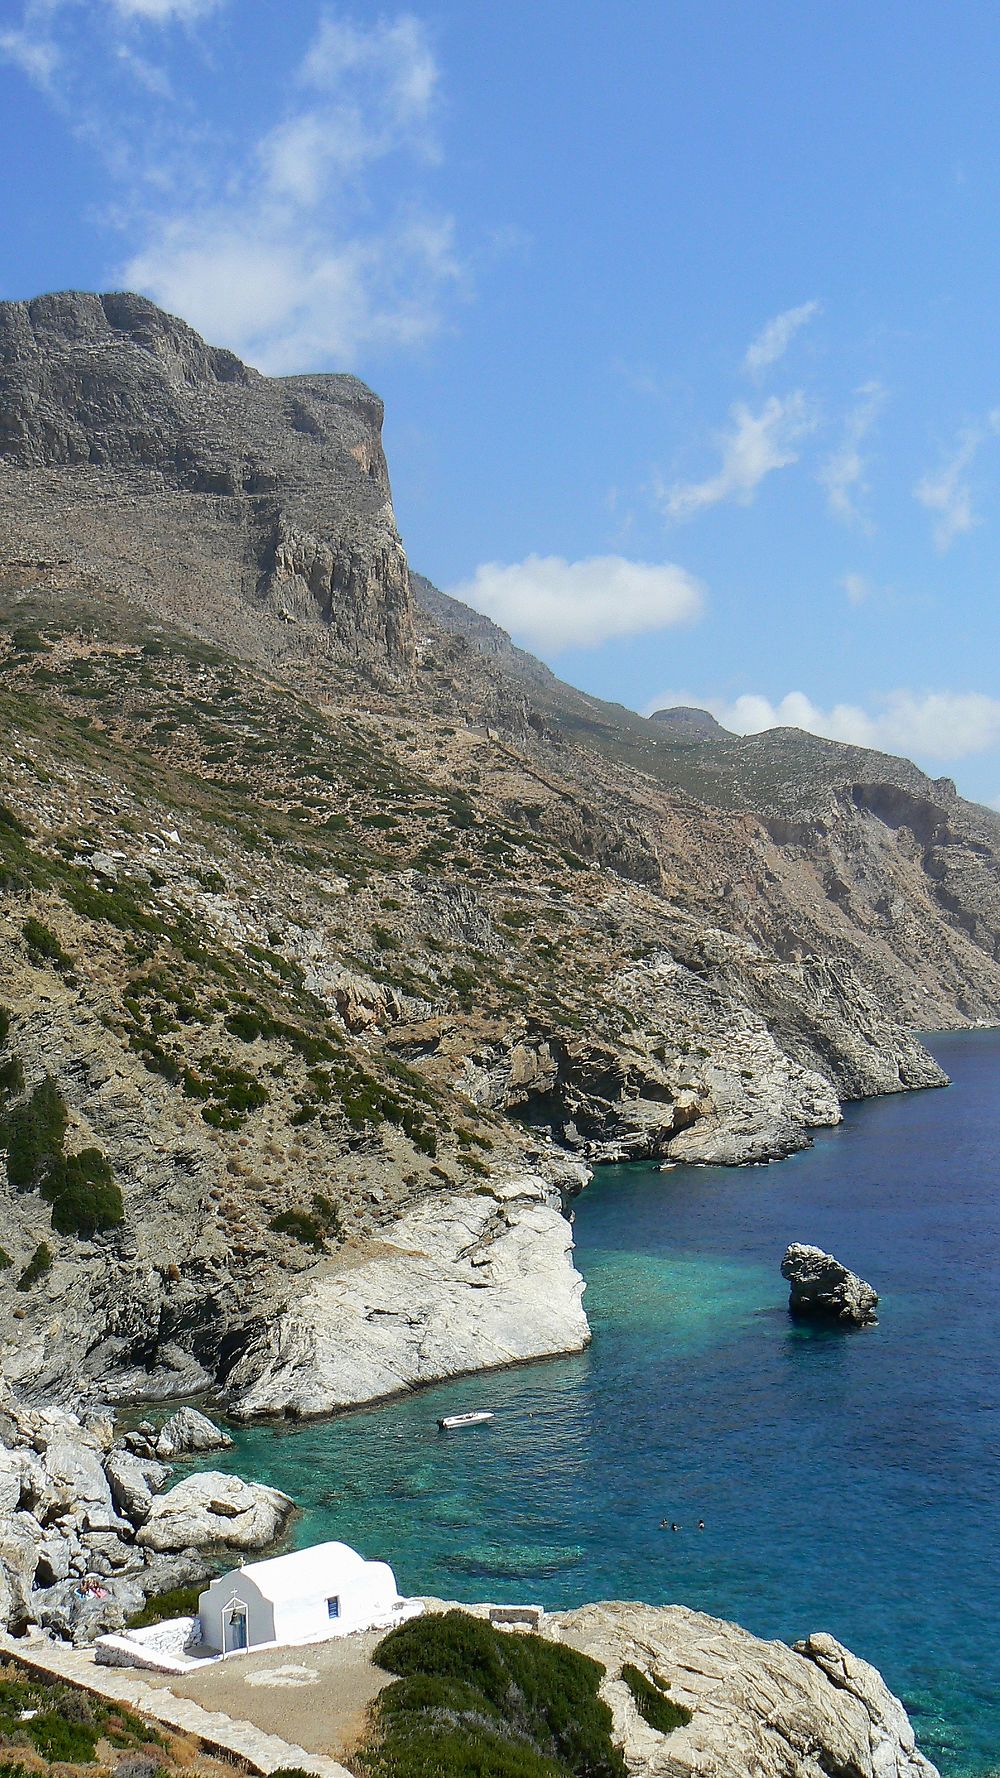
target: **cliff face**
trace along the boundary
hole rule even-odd
[[[320,618],[335,649],[370,671],[408,679],[414,663],[407,567],[396,529],[381,439],[382,403],[365,385],[346,375],[267,379],[137,295],[71,292],[0,306],[0,470],[7,547],[12,554],[73,558],[208,636],[253,636],[255,618],[265,625],[256,643],[281,658],[281,626]]]
[[[70,295],[0,306],[0,1154],[0,1352],[22,1390],[67,1395],[88,1378],[115,1397],[220,1388],[239,1412],[320,1411],[477,1365],[577,1347],[587,1333],[559,1204],[606,1158],[753,1161],[784,1155],[839,1118],[842,1098],[943,1083],[912,1029],[999,1016],[1000,824],[905,763],[788,734],[741,743],[701,723],[655,724],[572,691],[490,625],[409,575],[392,516],[376,398],[349,377],[264,379],[139,298]]]

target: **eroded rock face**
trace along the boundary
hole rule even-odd
[[[383,1246],[347,1265],[333,1265],[318,1274],[299,1300],[253,1341],[227,1379],[232,1413],[242,1419],[265,1413],[320,1415],[466,1372],[581,1349],[590,1339],[582,1304],[584,1282],[571,1263],[571,1229],[542,1179],[531,1176],[502,1184],[494,1183],[474,1195],[449,1194],[413,1208],[387,1231]]]
[[[905,1711],[876,1670],[826,1635],[813,1635],[792,1649],[781,1643],[760,1640],[737,1626],[679,1606],[660,1607],[610,1602],[548,1616],[541,1627],[545,1637],[566,1642],[603,1663],[608,1673],[602,1685],[633,1778],[767,1778],[937,1778],[936,1770],[919,1752]],[[669,1683],[669,1697],[692,1710],[691,1722],[662,1736],[643,1721],[620,1674],[624,1662]]]
[[[814,1319],[858,1326],[877,1324],[878,1295],[871,1285],[846,1268],[830,1254],[815,1246],[793,1243],[787,1249],[781,1265],[782,1276],[790,1283],[789,1311],[798,1318]]]

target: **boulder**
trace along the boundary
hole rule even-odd
[[[292,1512],[294,1502],[284,1493],[261,1484],[248,1483],[235,1476],[210,1472],[187,1477],[168,1491],[154,1498],[147,1518],[137,1535],[137,1543],[145,1549],[167,1553],[196,1549],[230,1548],[240,1550],[262,1550],[274,1542]]]
[[[168,1460],[190,1453],[228,1448],[232,1447],[233,1439],[204,1415],[192,1407],[185,1407],[176,1411],[161,1428],[155,1442],[156,1457]]]
[[[145,1598],[144,1588],[132,1577],[103,1578],[86,1583],[72,1579],[36,1593],[33,1598],[36,1621],[46,1630],[79,1646],[89,1646],[100,1636],[119,1632],[124,1629],[129,1619],[142,1609]]]
[[[875,1325],[878,1295],[871,1285],[849,1270],[830,1254],[815,1246],[793,1243],[787,1249],[781,1265],[781,1274],[790,1284],[789,1311],[796,1318],[809,1318],[859,1326]]]
[[[62,1504],[85,1524],[102,1529],[113,1527],[117,1519],[99,1445],[96,1439],[74,1421],[47,1431],[42,1458],[43,1468],[50,1481],[54,1505]]]
[[[116,1447],[106,1459],[105,1470],[114,1503],[119,1512],[136,1525],[144,1523],[149,1514],[154,1494],[161,1489],[171,1473],[169,1466],[136,1455],[128,1450]]]

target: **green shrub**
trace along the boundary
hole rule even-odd
[[[55,1081],[48,1075],[33,1092],[26,1103],[14,1109],[0,1134],[0,1142],[6,1146],[8,1177],[14,1190],[25,1191],[36,1186],[61,1154],[67,1123],[66,1107]]]
[[[0,1248],[0,1271],[9,1270],[13,1264],[13,1261],[5,1249]]]
[[[20,1292],[27,1292],[51,1269],[53,1258],[50,1248],[42,1241],[37,1247],[32,1257],[18,1279],[16,1288]]]
[[[122,1224],[125,1217],[122,1195],[105,1156],[97,1147],[89,1147],[76,1154],[58,1158],[41,1186],[42,1194],[52,1205],[52,1224],[57,1232],[88,1238]]]
[[[337,1238],[341,1231],[339,1209],[335,1202],[319,1193],[314,1193],[312,1197],[312,1213],[299,1209],[293,1209],[282,1212],[272,1218],[269,1225],[272,1231],[287,1234],[318,1251],[325,1251],[327,1237]]]
[[[604,1667],[584,1655],[536,1636],[508,1635],[461,1611],[419,1618],[389,1633],[374,1652],[377,1665],[401,1677],[379,1694],[372,1708],[372,1731],[358,1761],[368,1778],[491,1778],[625,1778],[625,1761],[611,1742],[612,1714],[597,1692]]]
[[[59,971],[72,968],[72,960],[63,948],[59,940],[50,928],[33,916],[29,916],[24,923],[22,929],[32,961],[50,963]]]
[[[10,1099],[18,1097],[24,1091],[24,1079],[23,1068],[19,1058],[13,1055],[0,1065],[0,1105]]]
[[[40,1713],[24,1725],[30,1739],[40,1754],[50,1761],[86,1764],[94,1762],[100,1730],[91,1723],[70,1721],[62,1710],[52,1709]]]
[[[210,1584],[206,1581],[174,1588],[148,1598],[140,1612],[129,1619],[129,1628],[147,1627],[174,1618],[197,1615],[200,1594]]]
[[[658,1681],[645,1674],[631,1663],[623,1665],[621,1676],[631,1693],[641,1716],[653,1728],[664,1735],[678,1727],[686,1725],[692,1718],[691,1710],[666,1696],[666,1682]]]

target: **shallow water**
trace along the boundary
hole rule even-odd
[[[853,1106],[841,1127],[782,1165],[748,1170],[605,1168],[577,1204],[576,1245],[595,1340],[586,1354],[451,1384],[331,1422],[241,1430],[224,1466],[282,1486],[302,1504],[296,1543],[336,1537],[392,1562],[403,1591],[564,1605],[605,1597],[685,1602],[785,1640],[826,1628],[877,1665],[908,1705],[921,1746],[949,1778],[1000,1771],[1000,1657],[998,1465],[1000,1458],[1000,1032],[933,1037],[930,1045],[954,1079],[952,1088]],[[857,1332],[814,1332],[790,1323],[778,1262],[792,1239],[821,1243],[873,1281],[882,1294],[879,1328]],[[470,1407],[494,1409],[496,1421],[459,1434],[439,1435],[436,1416]]]

